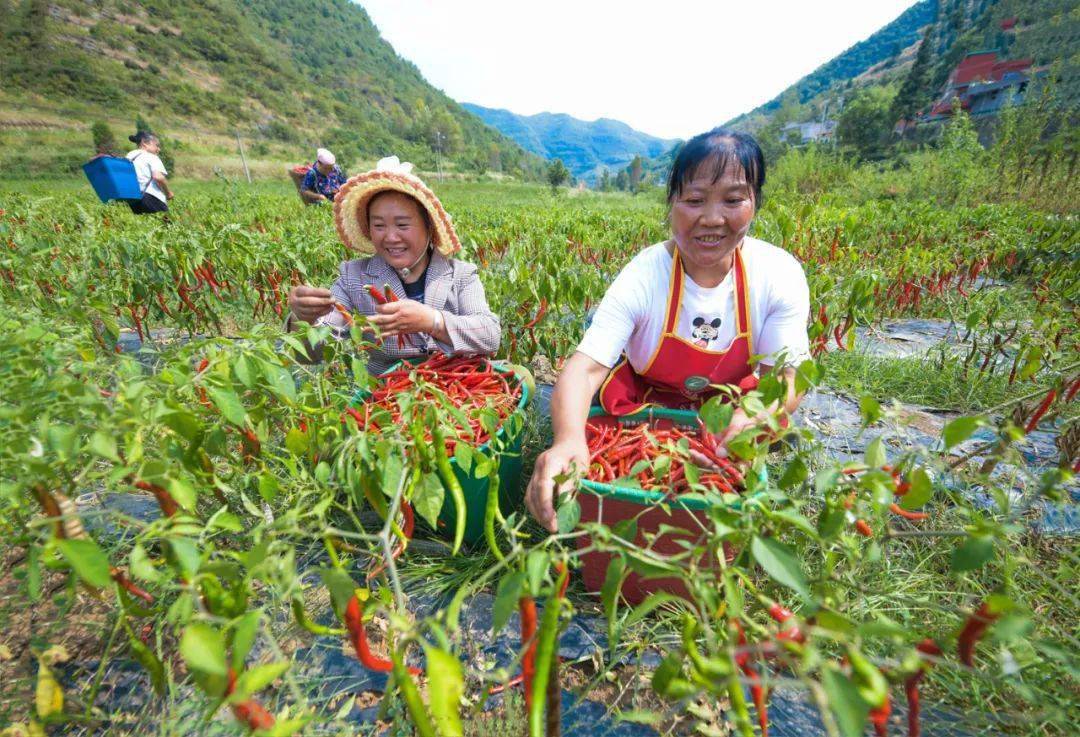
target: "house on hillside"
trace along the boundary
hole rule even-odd
[[[812,121],[800,123],[795,122],[786,124],[782,130],[782,139],[786,142],[799,145],[815,142],[822,142],[831,140],[834,134],[836,126],[836,120],[825,120],[823,121]]]
[[[1045,73],[1045,71],[1033,70],[1033,59],[999,60],[995,51],[969,53],[950,74],[944,91],[927,113],[919,116],[918,122],[932,122],[951,116],[954,98],[959,100],[961,107],[973,116],[997,114],[1003,107],[1021,103],[1032,79]]]

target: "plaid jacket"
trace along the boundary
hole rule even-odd
[[[494,354],[500,345],[501,327],[499,319],[490,309],[475,265],[446,257],[433,250],[426,277],[424,304],[441,312],[451,342],[443,343],[426,334],[412,334],[412,343],[399,348],[396,339],[387,340],[369,352],[368,369],[373,374],[383,372],[400,359],[438,351],[448,354]],[[342,262],[339,277],[330,289],[334,297],[352,312],[368,315],[375,314],[375,303],[365,287],[372,284],[381,290],[386,283],[401,300],[406,298],[403,285],[396,271],[377,256]],[[341,326],[345,320],[334,310],[319,321],[325,324]]]

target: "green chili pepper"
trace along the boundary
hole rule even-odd
[[[736,672],[733,668],[728,680],[728,693],[739,731],[743,737],[755,737],[742,684]]]
[[[404,665],[401,648],[391,646],[390,651],[394,677],[412,719],[413,725],[420,737],[437,737],[434,725],[423,702],[418,689]]]
[[[505,557],[499,548],[495,533],[496,513],[499,507],[499,485],[500,481],[496,466],[489,474],[488,494],[485,509],[484,528],[485,536],[492,552],[498,560],[502,561]]]
[[[455,506],[455,529],[452,555],[458,554],[463,541],[466,527],[466,517],[467,509],[463,491],[451,465],[446,451],[444,435],[437,420],[432,427],[432,441],[438,473],[446,489],[450,494]]]
[[[316,635],[321,635],[340,636],[345,634],[345,630],[340,628],[329,627],[313,622],[307,615],[303,605],[303,601],[299,598],[294,598],[291,602],[292,613],[297,624],[304,629]]]
[[[529,714],[529,737],[544,737],[544,720],[545,700],[543,696],[547,694],[547,688],[554,663],[562,602],[561,589],[568,575],[568,570],[564,565],[557,579],[554,590],[544,609],[539,630],[535,660],[535,673],[533,679],[533,696]]]

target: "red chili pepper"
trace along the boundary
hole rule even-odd
[[[521,641],[523,645],[529,643],[522,659],[522,680],[524,684],[524,692],[527,714],[531,709],[533,694],[533,680],[535,673],[535,665],[537,614],[535,602],[530,594],[519,598],[519,610],[521,622]]]
[[[348,601],[344,615],[344,619],[352,644],[361,663],[367,668],[381,672],[391,672],[393,667],[392,662],[374,655],[370,650],[363,621],[364,605],[355,594]],[[408,670],[412,676],[421,673],[420,669],[409,666]]]
[[[1065,402],[1071,402],[1074,398],[1080,389],[1080,376],[1072,382],[1065,396]]]
[[[275,717],[253,699],[248,699],[231,705],[231,709],[236,719],[249,729],[253,731],[270,729],[275,726]],[[235,690],[236,674],[231,667],[228,672],[228,678],[225,696],[231,695]]]
[[[404,541],[399,540],[391,554],[392,560],[397,560],[404,551],[408,541],[412,539],[415,523],[413,506],[410,503],[402,501],[401,506],[401,510],[403,517],[403,523],[401,529],[405,539]],[[387,563],[383,561],[367,574],[367,579],[371,580],[387,567]]]
[[[388,300],[386,298],[378,289],[374,284],[367,284],[365,287],[372,299],[379,305],[386,304]]]
[[[134,486],[138,489],[152,493],[155,497],[163,514],[167,517],[174,517],[179,511],[179,506],[175,500],[168,491],[157,485],[140,480],[136,480]]]
[[[904,509],[897,504],[893,503],[888,507],[890,511],[909,520],[919,521],[927,519],[929,515],[925,513],[909,511]]]
[[[908,708],[908,737],[920,737],[920,707],[918,686],[930,666],[927,662],[921,665],[920,670],[910,676],[905,680],[904,684]],[[916,650],[925,656],[941,656],[941,650],[932,639],[928,638],[916,645]]]
[[[1025,428],[1025,433],[1030,433],[1036,429],[1039,422],[1046,413],[1056,398],[1057,396],[1057,388],[1052,388],[1030,418]]]
[[[538,309],[534,317],[529,322],[524,325],[524,329],[530,329],[534,328],[546,313],[548,306],[547,298],[541,298]]]
[[[864,519],[857,519],[855,522],[855,527],[858,533],[863,536],[868,538],[873,537],[873,531],[869,524]]]
[[[143,600],[146,604],[151,605],[154,603],[154,597],[150,594],[133,583],[126,575],[123,570],[114,567],[110,569],[110,575],[114,581],[131,595]]]
[[[241,450],[241,455],[244,463],[251,463],[261,454],[261,442],[256,434],[253,430],[247,428],[242,431]]]
[[[988,603],[984,602],[975,613],[971,615],[965,623],[958,638],[958,657],[961,662],[969,667],[973,667],[975,646],[990,625],[1000,617],[1000,613],[992,612]]]
[[[891,711],[891,700],[888,694],[886,694],[882,704],[874,708],[870,712],[869,717],[870,721],[874,728],[876,737],[887,737],[888,728],[887,730],[888,721]]]

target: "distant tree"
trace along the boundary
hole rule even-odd
[[[612,182],[608,169],[604,167],[598,179],[597,189],[606,192],[611,190]]]
[[[502,153],[497,143],[490,143],[488,150],[488,158],[487,167],[491,170],[497,172],[502,172]]]
[[[108,124],[103,121],[96,121],[91,128],[91,132],[94,148],[97,154],[111,155],[117,153],[118,147],[114,135]]]
[[[879,158],[883,151],[883,145],[893,127],[893,123],[890,113],[891,96],[889,90],[879,87],[868,87],[857,91],[847,103],[839,118],[836,133],[842,145],[853,150],[863,159]]]
[[[629,177],[627,169],[620,169],[616,175],[614,183],[615,189],[622,191],[627,191],[629,188]]]
[[[554,194],[558,187],[566,183],[570,177],[570,173],[565,166],[561,159],[556,159],[550,163],[547,169],[547,179],[552,188]]]
[[[920,45],[912,66],[899,91],[893,101],[890,111],[890,116],[894,124],[901,119],[910,119],[915,113],[932,95],[932,90],[928,89],[929,82],[931,46],[928,38],[924,37]]]
[[[641,156],[636,154],[628,168],[629,187],[631,191],[638,192],[642,181],[642,176],[643,168]]]
[[[137,114],[135,121],[136,132],[153,132],[152,128],[148,122],[140,115],[142,114]]]

